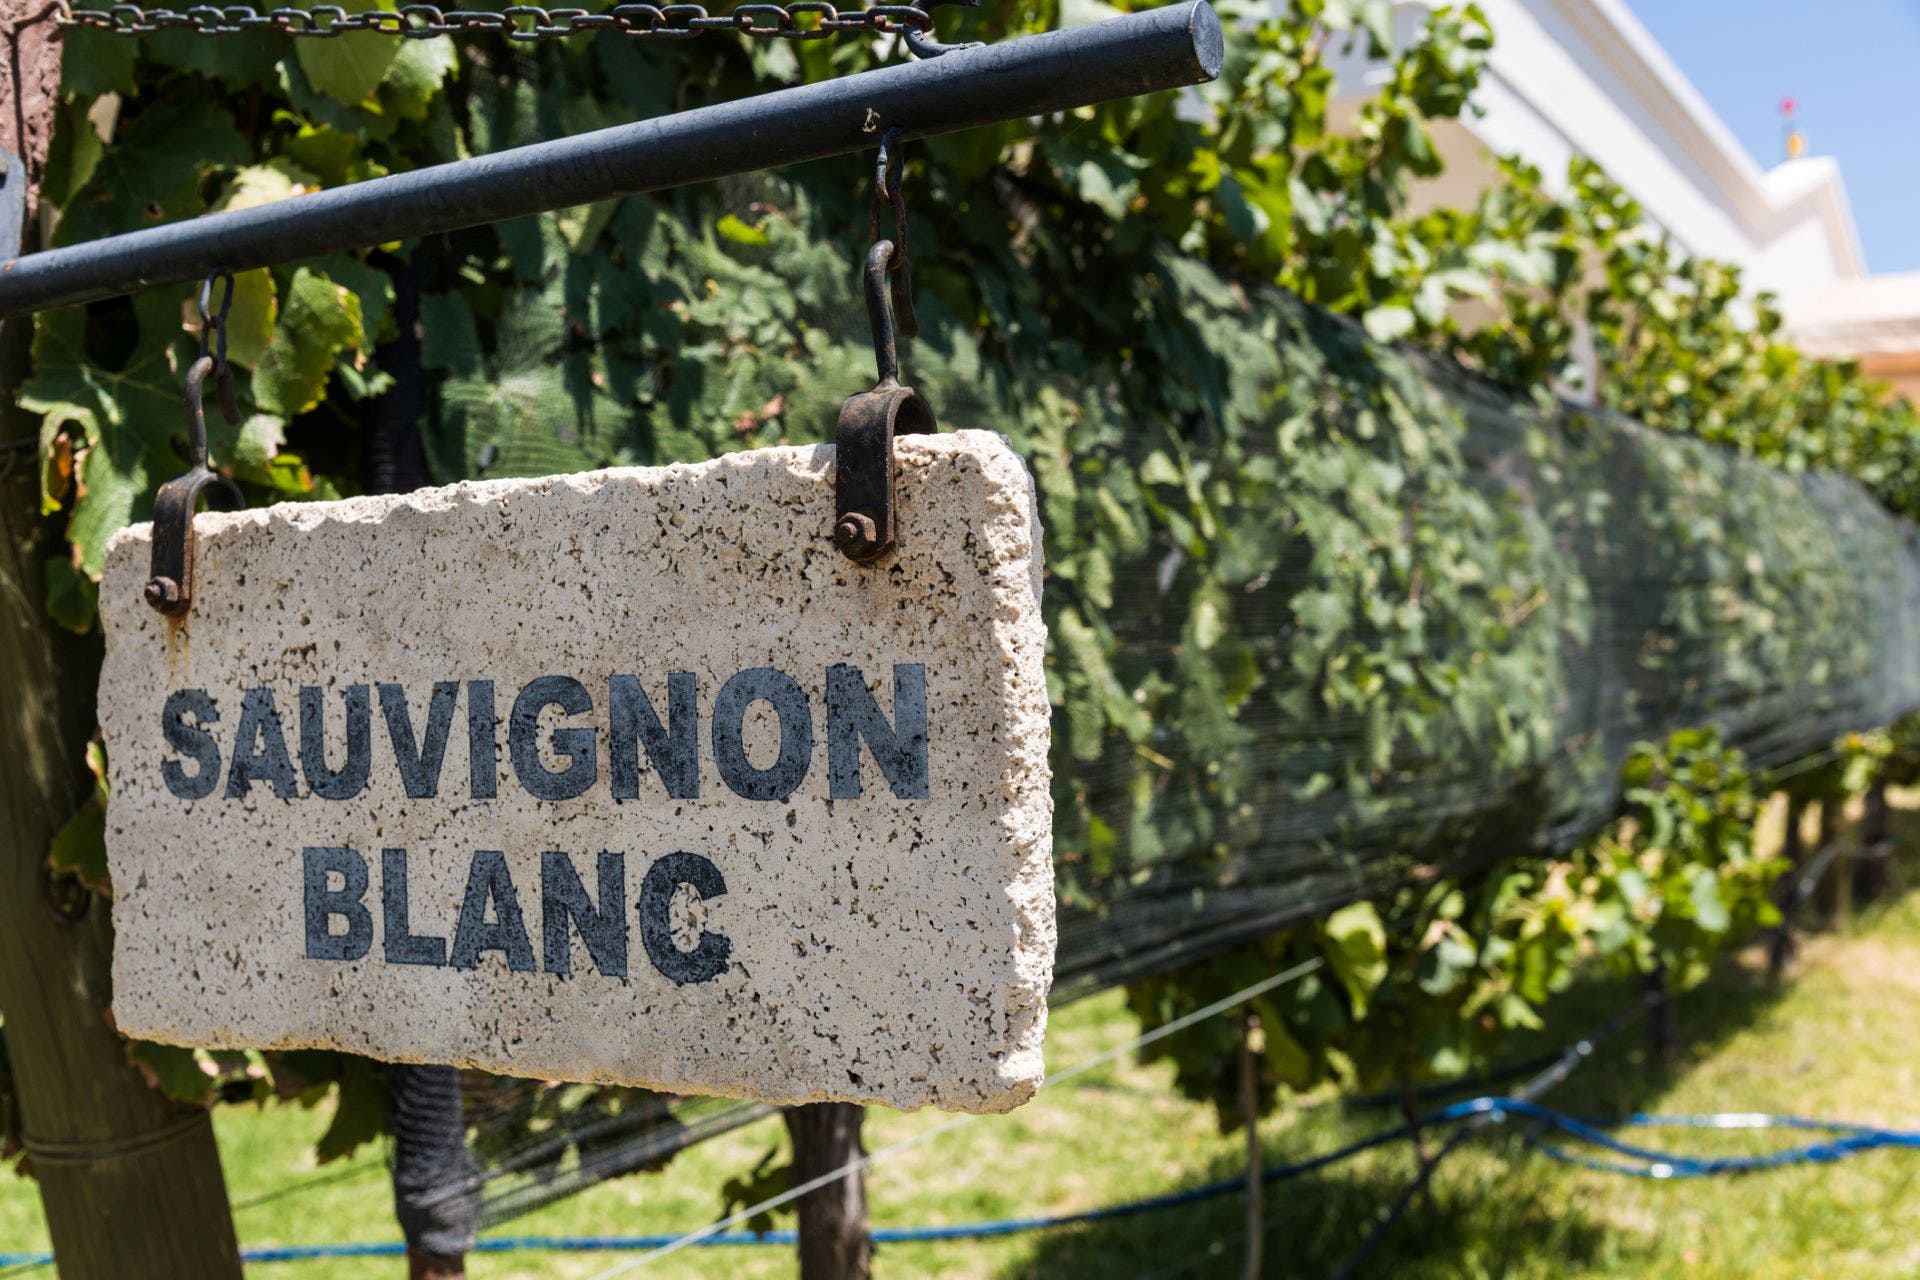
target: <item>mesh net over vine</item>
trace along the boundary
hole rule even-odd
[[[1064,911],[1055,995],[1078,995],[1247,940],[1423,876],[1566,849],[1614,815],[1620,766],[1631,744],[1711,722],[1758,765],[1779,766],[1824,751],[1840,733],[1887,724],[1920,702],[1920,540],[1853,481],[1831,474],[1791,474],[1603,413],[1521,399],[1440,362],[1370,344],[1354,327],[1269,292],[1247,302],[1241,348],[1223,353],[1237,397],[1259,405],[1265,432],[1191,433],[1140,472],[1151,488],[1202,493],[1204,565],[1164,530],[1112,564],[1111,607],[1100,618],[1056,617],[1054,644],[1065,651],[1107,632],[1105,687],[1091,655],[1064,684],[1055,714],[1062,844],[1055,861]],[[1147,724],[1117,702],[1167,703]],[[1107,701],[1104,725],[1075,705],[1088,698]]]
[[[997,382],[960,326],[928,321],[907,369],[945,424],[1005,431],[1034,469],[1046,528],[1060,933],[1055,1000],[1074,998],[1223,950],[1418,879],[1566,849],[1614,815],[1622,757],[1633,743],[1712,722],[1762,766],[1820,754],[1843,732],[1885,724],[1920,704],[1920,537],[1848,478],[1778,471],[1721,449],[1558,401],[1514,395],[1443,362],[1371,342],[1354,326],[1283,295],[1181,264],[1167,275],[1169,330],[1147,336],[1186,351],[1182,385],[1153,388],[1028,374],[1018,389]],[[782,308],[817,309],[803,362],[771,402],[754,376],[768,357],[745,342],[716,350],[710,375],[656,388],[650,414],[613,415],[590,361],[616,358],[544,343],[537,310],[504,310],[491,360],[435,322],[433,296],[425,297],[428,373],[437,383],[427,453],[440,474],[524,474],[705,455],[719,448],[820,438],[840,398],[871,380],[850,281],[827,274],[764,308],[783,326]],[[484,1218],[496,1221],[765,1114],[757,1105],[522,1083],[490,1088],[473,1116],[485,1165]],[[765,297],[765,281],[718,276],[714,306]],[[716,253],[698,269],[744,271]]]

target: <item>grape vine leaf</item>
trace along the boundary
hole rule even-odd
[[[75,495],[68,531],[82,569],[97,580],[102,568],[106,541],[115,531],[151,510],[151,491],[156,479],[185,470],[185,461],[173,445],[184,426],[180,400],[182,365],[178,348],[183,291],[150,290],[133,301],[135,348],[119,369],[109,369],[90,358],[86,348],[87,313],[73,308],[41,316],[34,347],[36,374],[21,390],[22,406],[45,417],[45,430],[61,431],[75,440]]]
[[[274,334],[253,373],[252,390],[256,403],[265,411],[290,419],[313,408],[323,397],[336,355],[348,347],[359,347],[363,340],[362,308],[357,293],[308,268],[300,268],[292,277]]]
[[[212,170],[243,164],[249,155],[247,144],[216,100],[175,96],[142,110],[104,151],[85,186],[69,202],[54,233],[55,244],[66,245],[137,229],[203,212],[205,205],[200,193],[203,181]]]
[[[296,40],[296,52],[302,72],[312,88],[346,106],[365,106],[401,53],[401,41],[390,36],[358,31],[326,39]],[[377,4],[370,0],[342,0],[341,7],[354,14],[377,8],[390,9],[391,5]]]

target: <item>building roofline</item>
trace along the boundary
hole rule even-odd
[[[1828,157],[1805,158],[1764,170],[1623,0],[1507,0],[1491,4],[1496,43],[1486,74],[1576,153],[1596,155],[1589,126],[1553,97],[1552,87],[1501,55],[1499,10],[1506,9],[1560,27],[1556,42],[1597,81],[1595,87],[1638,119],[1636,127],[1670,162],[1691,170],[1690,181],[1728,214],[1744,236],[1755,245],[1769,244],[1792,218],[1812,206],[1840,278],[1865,277],[1865,257],[1838,165]],[[1381,72],[1378,68],[1363,71],[1355,58],[1341,69],[1345,98],[1364,91]],[[1408,18],[1449,0],[1396,0],[1395,9]],[[1459,121],[1471,133],[1483,132],[1472,112]],[[1668,228],[1687,242],[1683,228]]]
[[[1753,230],[1763,234],[1778,215],[1811,197],[1819,200],[1819,212],[1844,274],[1865,276],[1864,256],[1838,164],[1825,157],[1786,162],[1768,171],[1759,165],[1669,55],[1622,0],[1552,0],[1556,7],[1588,40],[1594,50],[1707,175],[1711,177]]]

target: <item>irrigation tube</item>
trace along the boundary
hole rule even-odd
[[[898,127],[907,139],[935,136],[1213,80],[1220,71],[1225,43],[1220,22],[1205,0],[1188,1],[1083,26],[952,51],[939,56],[326,190],[249,209],[216,213],[63,248],[22,255],[0,263],[0,319],[203,278],[215,268],[239,271],[873,148],[887,128]]]

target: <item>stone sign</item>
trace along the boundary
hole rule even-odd
[[[129,528],[111,542],[101,600],[109,647],[99,697],[111,771],[106,845],[115,889],[114,1019],[129,1036],[213,1047],[337,1047],[391,1060],[456,1063],[511,1074],[799,1102],[831,1099],[992,1112],[1017,1106],[1037,1087],[1055,938],[1039,533],[1030,476],[1000,436],[964,431],[897,441],[899,548],[875,563],[853,564],[833,546],[834,456],[830,446],[758,450],[696,465],[466,484],[414,493],[198,516],[192,609],[174,621],[144,603],[151,530]]]

